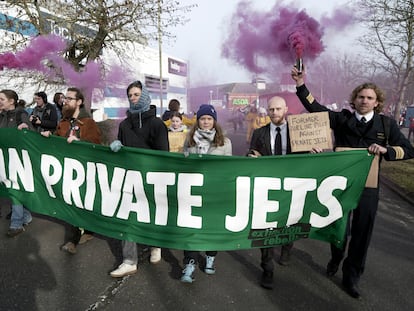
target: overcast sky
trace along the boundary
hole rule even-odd
[[[179,0],[183,4],[199,4],[188,15],[190,21],[185,25],[172,29],[177,38],[175,42],[164,43],[163,50],[171,55],[188,61],[190,66],[192,80],[202,79],[213,84],[232,82],[250,82],[252,79],[252,74],[243,69],[240,65],[235,64],[221,57],[221,46],[224,39],[228,21],[234,12],[240,0]],[[299,9],[305,9],[308,15],[318,20],[324,15],[329,16],[333,10],[340,8],[347,8],[347,4],[350,0],[331,0],[327,1],[315,0],[297,0],[293,2],[287,1],[281,2],[286,6],[293,6]],[[326,32],[323,40],[326,46],[326,51],[328,54],[334,41],[336,50],[343,42],[343,48],[347,48],[344,42],[351,39],[351,35],[347,38],[342,34],[338,39],[335,34]],[[258,11],[269,11],[274,5],[277,0],[260,0],[251,2]],[[329,46],[326,42],[330,42]]]

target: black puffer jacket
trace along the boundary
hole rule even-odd
[[[57,113],[56,106],[51,104],[52,103],[48,103],[42,108],[35,107],[32,112],[31,115],[39,117],[41,121],[41,125],[33,125],[36,131],[40,132],[48,130],[53,132],[56,128],[58,123],[58,118]]]
[[[134,147],[148,149],[169,151],[168,130],[164,123],[160,118],[156,117],[156,107],[152,104],[147,112],[139,113],[133,113],[127,112],[127,118],[120,123],[119,127],[118,138],[124,146]]]

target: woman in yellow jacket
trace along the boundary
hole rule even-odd
[[[183,116],[177,111],[173,111],[171,114],[169,121],[170,121],[170,124],[168,128],[168,132],[169,144],[170,152],[178,152],[182,153],[187,133],[187,129],[186,125],[183,124]]]

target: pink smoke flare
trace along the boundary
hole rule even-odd
[[[229,26],[229,32],[227,38],[222,45],[222,56],[236,62],[252,72],[257,73],[265,72],[269,64],[273,63],[277,60],[287,64],[292,64],[296,58],[304,57],[308,60],[312,60],[319,56],[325,49],[322,39],[324,34],[324,27],[315,19],[307,14],[305,10],[300,10],[292,6],[287,7],[278,2],[267,12],[257,12],[252,6],[252,1],[241,1],[231,19]],[[353,22],[348,13],[338,9],[331,18],[323,17],[326,27],[342,29]],[[259,67],[258,60],[260,59],[266,63]]]

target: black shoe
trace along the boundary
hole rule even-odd
[[[264,288],[269,289],[273,289],[273,272],[271,271],[264,271],[262,275],[261,281],[260,285]]]
[[[348,282],[343,282],[342,284],[345,291],[345,292],[353,298],[358,299],[360,298],[360,294],[358,289],[357,289],[356,285]]]
[[[281,253],[279,258],[278,263],[283,266],[288,266],[290,263],[290,249],[289,249],[282,247]]]
[[[327,276],[331,277],[335,275],[338,270],[339,266],[340,265],[336,263],[331,259],[328,263],[326,270],[326,272]]]
[[[7,235],[9,237],[14,237],[21,233],[23,233],[25,231],[23,227],[21,228],[13,229],[11,228],[8,230]]]

